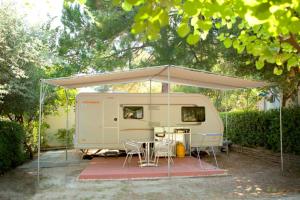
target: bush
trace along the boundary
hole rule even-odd
[[[23,145],[25,137],[25,133],[23,129],[19,124],[12,122],[4,121],[0,121],[0,173],[1,173],[11,168],[13,168],[17,166],[23,162],[25,157],[24,156]]]
[[[279,114],[279,110],[271,110],[269,111],[254,111],[232,112],[228,113],[228,130],[229,131],[225,130],[225,135],[227,131],[228,138],[234,143],[244,146],[251,147],[264,147],[272,150],[275,152],[280,152],[280,137]],[[282,111],[282,118],[283,140],[283,149],[285,153],[300,154],[300,107],[295,107],[293,108],[284,108]],[[222,113],[221,116],[223,120],[225,126],[225,113]]]
[[[68,136],[68,145],[69,147],[73,146],[73,139],[75,131],[75,128],[71,128],[70,130],[69,128],[68,135],[67,134],[67,130],[65,129],[58,129],[58,131],[55,135],[56,137],[61,143],[65,144],[66,140],[66,136]]]

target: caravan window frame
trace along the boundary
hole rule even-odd
[[[195,123],[204,122],[206,121],[206,113],[205,106],[182,106],[181,109],[181,121],[184,122],[197,122]],[[184,117],[184,111],[185,113],[184,109],[193,109],[191,108],[198,109],[203,109],[204,113],[204,117],[200,119],[196,120],[185,120]],[[200,112],[202,112],[201,110]],[[204,120],[201,120],[202,119]]]
[[[124,106],[123,109],[123,119],[130,119],[128,120],[132,119],[136,119],[139,120],[144,118],[144,107],[142,106]],[[125,109],[127,109],[128,108],[137,108],[137,111],[140,107],[142,110],[142,114],[141,118],[132,118],[126,117],[125,113],[126,115]]]

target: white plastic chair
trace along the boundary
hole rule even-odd
[[[142,163],[142,157],[141,144],[137,143],[133,141],[127,141],[123,143],[124,149],[126,153],[127,154],[123,164],[123,169],[124,167],[126,163],[126,162],[130,163],[133,155],[138,155],[139,159],[139,163]]]
[[[218,143],[219,145],[221,138],[222,140],[222,134],[218,133],[208,133],[206,134],[202,134],[202,138],[200,143],[195,146],[196,145],[192,145],[196,148],[197,152],[197,158],[199,159],[199,163],[201,168],[203,167],[202,164],[200,156],[200,151],[203,150],[207,152],[209,155],[209,151],[207,151],[207,147],[213,154],[214,158],[216,167],[218,168],[218,164],[214,148],[215,145],[211,145]]]
[[[154,161],[158,167],[159,157],[163,157],[168,158],[169,155],[172,164],[174,164],[173,157],[172,159],[173,149],[174,145],[172,140],[163,140],[160,142],[156,143],[156,145],[154,150],[155,158],[154,156]]]

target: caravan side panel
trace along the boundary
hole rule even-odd
[[[96,96],[92,96],[86,95],[84,96],[78,96],[76,104],[76,130],[75,147],[81,146],[87,144],[95,144],[95,146],[100,143],[102,142],[102,136],[103,138],[102,131],[102,104],[103,104],[100,98]]]
[[[167,94],[131,94],[87,93],[82,93],[77,96],[76,115],[76,137],[75,148],[96,148],[101,149],[105,148],[116,149],[122,149],[124,140],[150,140],[154,138],[154,127],[164,127],[168,126],[168,122],[167,118],[168,114]],[[191,129],[191,133],[192,145],[195,146],[201,142],[203,134],[210,133],[221,134],[213,141],[213,145],[221,145],[223,137],[223,123],[217,111],[208,97],[197,94],[170,94],[170,127],[186,127]],[[182,106],[199,107],[205,107],[205,121],[201,122],[182,122]],[[138,119],[124,117],[124,107],[143,107],[143,117]]]

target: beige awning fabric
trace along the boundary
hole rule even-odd
[[[248,80],[240,78],[221,75],[216,74],[209,72],[192,69],[178,66],[169,65],[167,66],[161,66],[141,68],[131,70],[121,71],[116,71],[108,73],[102,73],[87,75],[82,75],[67,77],[51,79],[43,79],[44,82],[55,86],[59,86],[67,88],[78,88],[91,86],[95,86],[107,84],[114,84],[135,82],[153,80],[151,81],[168,82],[168,70],[170,77],[170,82],[178,84],[187,85],[205,88],[219,89],[224,90],[228,90],[242,88],[252,88],[263,87],[271,84],[265,82],[259,81]]]

